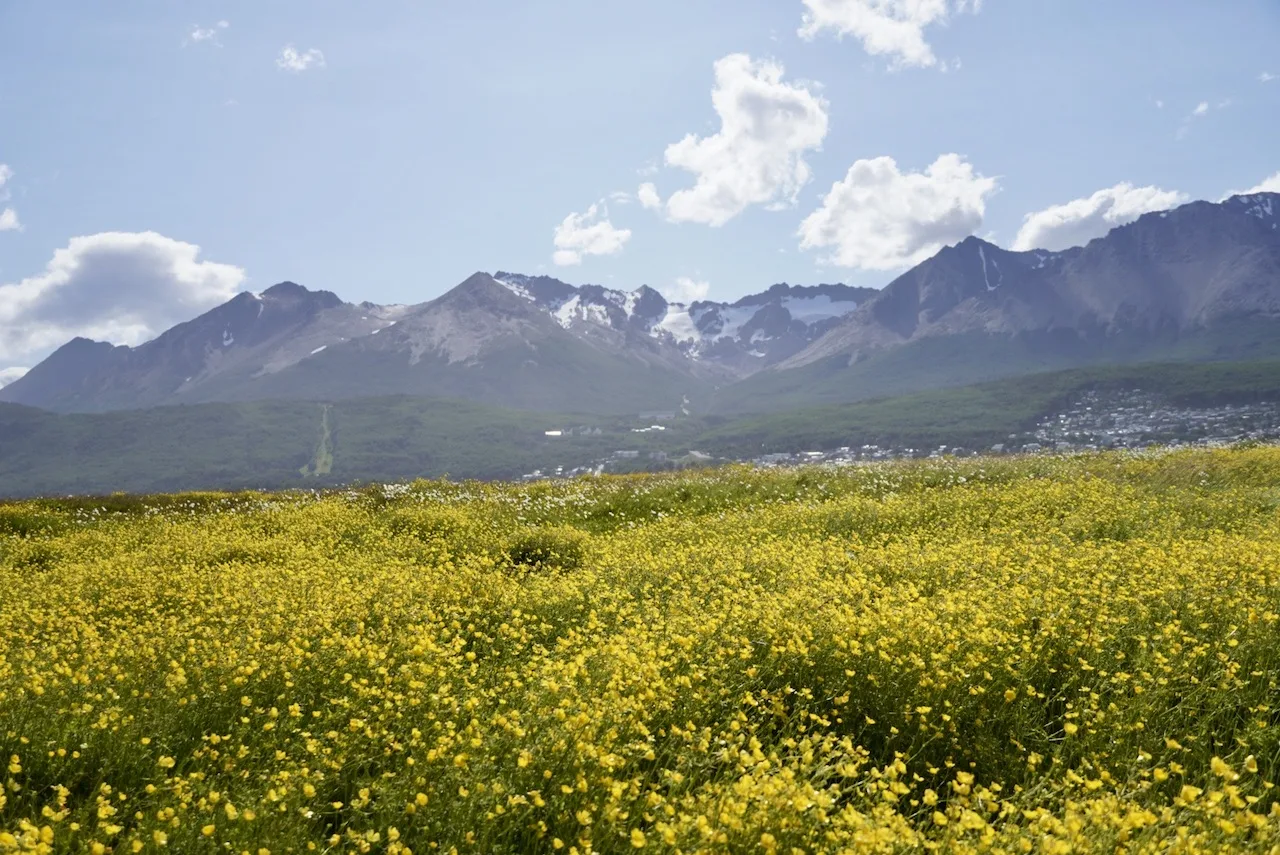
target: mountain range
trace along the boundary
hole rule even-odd
[[[0,392],[0,400],[61,412],[97,412],[189,403],[273,400],[335,401],[380,395],[438,396],[531,410],[609,414],[685,410],[745,412],[860,399],[1091,363],[1169,359],[1200,361],[1280,356],[1280,195],[1264,193],[1185,205],[1142,217],[1082,246],[1059,252],[1010,252],[973,236],[943,250],[878,290],[836,284],[807,287],[782,284],[734,302],[676,303],[646,285],[631,292],[504,272],[475,274],[434,300],[414,305],[357,304],[286,281],[257,294],[247,292],[134,348],[75,338]]]

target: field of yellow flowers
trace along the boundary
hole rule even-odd
[[[1280,448],[955,461],[591,479],[518,485],[430,482],[319,494],[124,497],[0,504],[0,852],[477,852],[1113,852],[1280,851],[1280,550]]]

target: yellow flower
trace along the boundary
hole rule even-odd
[[[639,829],[633,829],[630,834],[630,843],[633,848],[644,848],[646,844],[646,837],[643,831]]]

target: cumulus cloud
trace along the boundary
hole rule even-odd
[[[981,0],[803,0],[806,9],[799,32],[800,37],[811,40],[823,31],[830,30],[840,39],[847,35],[858,39],[866,52],[872,55],[889,57],[892,67],[931,67],[939,65],[939,61],[925,38],[924,28],[937,24],[945,24],[953,13],[979,12]]]
[[[0,359],[9,360],[34,356],[79,335],[120,344],[139,344],[171,326],[234,297],[246,277],[244,270],[236,266],[200,260],[200,247],[152,232],[134,233],[109,232],[73,238],[67,247],[57,250],[43,272],[15,283],[0,284]]]
[[[218,47],[222,47],[219,37],[221,32],[229,28],[230,24],[225,20],[221,20],[212,26],[208,27],[194,26],[184,41],[184,45],[189,44],[209,43]]]
[[[637,193],[637,198],[643,208],[651,210],[660,210],[662,207],[662,202],[655,185],[649,181],[639,186]]]
[[[920,263],[946,245],[969,236],[981,226],[985,212],[986,197],[997,190],[997,180],[981,175],[959,154],[943,154],[923,172],[902,172],[893,158],[887,156],[854,162],[843,179],[834,183],[820,207],[802,221],[799,231],[801,249],[832,248],[829,263],[845,267],[869,270],[894,270]]]
[[[567,266],[580,264],[584,255],[609,255],[621,251],[631,236],[630,229],[618,229],[609,221],[607,208],[602,201],[590,206],[585,213],[571,213],[555,228],[553,262],[558,265]]]
[[[710,282],[697,280],[690,277],[678,277],[674,284],[662,289],[663,296],[672,303],[688,304],[697,301],[706,299],[710,290]]]
[[[1107,233],[1113,228],[1132,222],[1145,213],[1169,209],[1187,201],[1189,197],[1181,192],[1165,190],[1154,186],[1136,187],[1129,183],[1123,182],[1112,187],[1100,190],[1089,196],[1027,214],[1012,246],[1015,251],[1038,249],[1056,251],[1084,244]]]
[[[5,368],[0,368],[0,388],[1,388],[19,379],[29,371],[29,367],[12,366]]]
[[[287,44],[281,51],[276,60],[276,64],[279,69],[296,73],[302,72],[314,67],[324,67],[326,63],[324,55],[319,49],[312,48],[300,53],[293,44]]]
[[[1226,194],[1223,199],[1238,195],[1251,195],[1261,193],[1280,193],[1280,171],[1266,178],[1258,184],[1248,189],[1231,191]]]
[[[21,230],[22,227],[16,211],[11,207],[0,208],[0,232],[12,230]],[[0,202],[8,200],[11,195],[5,186],[14,173],[12,169],[5,164],[0,163]]]
[[[810,180],[811,172],[803,157],[804,152],[819,149],[829,127],[825,100],[802,85],[782,82],[783,66],[773,61],[755,61],[745,54],[732,54],[715,62],[712,104],[722,123],[719,132],[705,138],[692,134],[666,148],[664,156],[666,166],[684,169],[696,176],[695,186],[677,191],[666,202],[666,213],[670,220],[720,226],[754,204],[781,206],[793,204],[800,189]],[[648,197],[651,203],[658,197],[655,189]]]

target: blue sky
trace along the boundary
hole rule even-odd
[[[114,0],[110,3],[0,0],[0,357],[0,371],[28,365],[73,333],[134,343],[234,292],[290,279],[355,300],[415,302],[435,297],[476,270],[512,270],[630,288],[646,283],[675,294],[731,299],[778,282],[883,285],[904,267],[973,232],[1008,247],[1078,243],[1151,208],[1257,187],[1280,170],[1280,24],[1276,0],[1124,0],[651,0],[643,5],[581,0],[356,3],[327,0]]]

